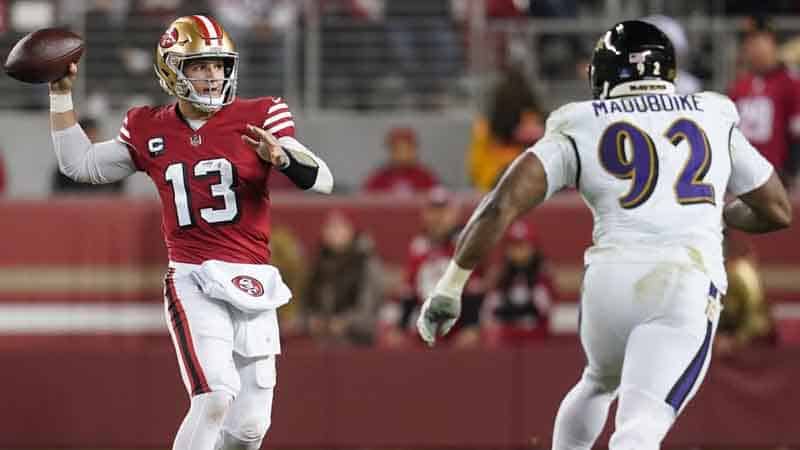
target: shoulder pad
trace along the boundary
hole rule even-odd
[[[698,94],[704,97],[708,101],[714,103],[714,108],[720,113],[720,117],[737,125],[739,121],[739,115],[738,110],[735,104],[728,96],[712,91],[705,91]]]
[[[573,124],[579,121],[582,109],[580,106],[586,102],[567,103],[549,114],[546,123],[546,133],[556,132],[560,132],[567,129]]]

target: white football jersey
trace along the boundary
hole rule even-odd
[[[677,260],[691,263],[710,275],[719,289],[724,292],[727,286],[722,255],[722,214],[726,191],[738,196],[763,185],[772,173],[772,166],[748,142],[737,128],[739,117],[733,102],[725,96],[710,91],[691,95],[649,94],[567,104],[551,114],[547,121],[545,137],[529,150],[539,157],[545,169],[549,196],[567,186],[576,186],[594,216],[593,245],[585,254],[585,264],[604,261],[651,262]]]

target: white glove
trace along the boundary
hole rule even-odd
[[[439,292],[434,292],[424,303],[417,321],[417,328],[421,338],[430,346],[434,345],[437,336],[443,336],[447,334],[457,321],[461,311],[461,299]]]

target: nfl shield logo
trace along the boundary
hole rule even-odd
[[[199,146],[202,142],[201,136],[199,135],[192,135],[190,139],[190,142],[192,146]]]

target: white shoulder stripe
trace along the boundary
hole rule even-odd
[[[285,103],[280,103],[272,106],[268,109],[267,113],[270,114],[276,111],[284,109],[288,109],[288,105]]]
[[[120,133],[129,139],[131,138],[129,131],[124,127],[124,126],[120,128]]]
[[[267,130],[271,133],[274,134],[286,128],[293,127],[295,126],[294,122],[290,120],[277,125]]]
[[[265,127],[269,125],[273,124],[284,119],[289,119],[293,118],[291,112],[287,111],[286,112],[280,113],[267,118],[264,122],[263,125]]]
[[[124,136],[119,136],[115,139],[123,144],[124,144],[132,148],[134,148],[134,145],[123,137]]]

